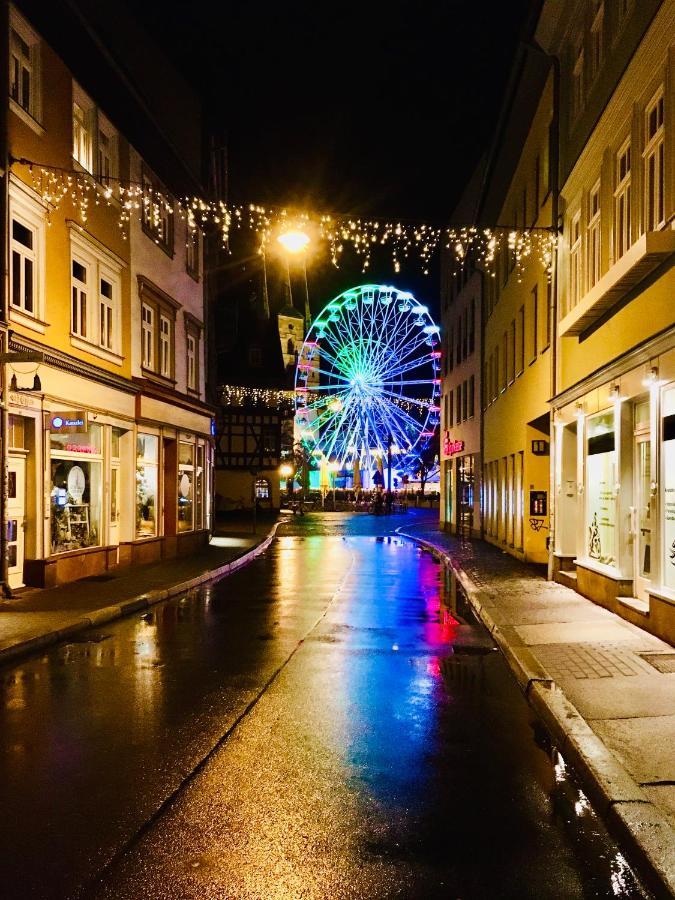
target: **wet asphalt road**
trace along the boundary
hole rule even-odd
[[[444,571],[425,553],[389,532],[399,521],[362,516],[352,519],[338,514],[293,521],[264,557],[235,575],[196,594],[126,620],[0,674],[0,897],[192,898],[571,898],[644,896],[629,868],[541,731],[487,634],[475,623]]]

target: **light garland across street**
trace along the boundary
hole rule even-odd
[[[217,229],[226,247],[232,230],[248,229],[258,237],[258,253],[264,254],[270,241],[289,230],[305,231],[311,240],[325,243],[333,264],[338,268],[345,252],[348,248],[360,259],[362,271],[367,273],[375,252],[390,254],[393,271],[398,274],[403,263],[415,262],[424,274],[428,274],[432,258],[442,248],[451,251],[460,267],[469,256],[494,277],[497,255],[507,252],[512,257],[518,278],[529,258],[537,258],[547,273],[551,272],[558,235],[555,228],[516,228],[509,226],[484,227],[475,225],[443,226],[429,223],[388,220],[294,210],[256,204],[235,204],[195,197],[175,198],[147,185],[118,178],[98,180],[87,172],[50,166],[15,158],[10,163],[28,167],[33,187],[52,213],[69,204],[84,226],[93,206],[108,206],[117,210],[119,228],[126,239],[131,216],[138,216],[157,228],[163,215],[176,215],[187,224],[188,234],[198,230]]]

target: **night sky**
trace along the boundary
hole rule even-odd
[[[171,5],[153,0],[137,6],[174,60],[207,101],[216,122],[228,135],[230,199],[373,216],[445,223],[492,134],[519,34],[530,2],[519,0],[507,3],[430,2],[294,3],[215,2]],[[328,261],[318,259],[313,274],[321,293],[348,287],[359,274],[347,264],[341,273],[331,273]],[[421,280],[412,266],[395,281],[433,295],[439,291],[435,274]],[[370,278],[394,278],[387,259],[373,265]]]

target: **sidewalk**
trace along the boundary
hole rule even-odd
[[[439,530],[436,523],[400,527],[399,532],[425,545],[452,567],[473,608],[503,652],[528,701],[546,725],[564,761],[572,765],[599,813],[607,820],[658,896],[675,896],[675,653],[672,647],[559,584],[546,581],[538,568],[526,565],[485,542],[461,542]]]
[[[271,541],[279,522],[261,524],[257,535],[240,531],[227,531],[213,538],[208,547],[193,556],[163,561],[147,565],[126,567],[50,589],[22,589],[15,599],[0,601],[0,665],[57,643],[92,626],[106,623],[185,592],[213,578],[222,577],[239,568],[264,551]]]

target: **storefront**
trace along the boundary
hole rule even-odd
[[[675,349],[664,347],[662,339],[651,348],[634,353],[623,364],[594,377],[558,399],[555,411],[555,513],[554,576],[612,611],[671,641],[675,636]]]
[[[181,409],[175,404],[155,402],[152,410],[143,407],[143,394],[133,384],[111,384],[112,378],[94,384],[79,373],[41,364],[42,393],[19,389],[9,392],[8,491],[7,519],[9,578],[12,588],[25,584],[46,587],[90,576],[99,576],[115,566],[154,561],[192,552],[208,541],[210,524],[211,419],[207,409]]]
[[[453,534],[467,538],[480,536],[480,487],[479,483],[480,463],[480,454],[472,451],[462,439],[452,439],[446,431],[442,445],[442,450],[444,457],[442,468],[443,528]]]

